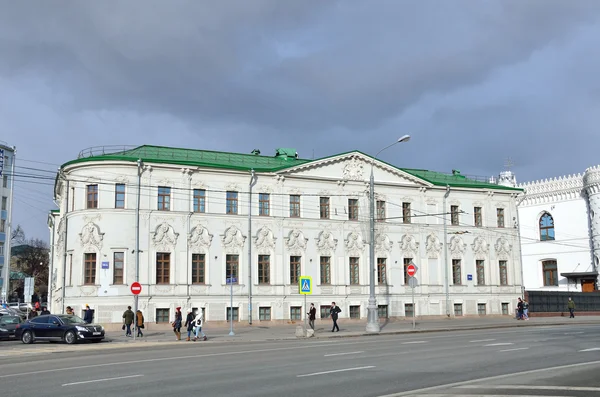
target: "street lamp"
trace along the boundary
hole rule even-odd
[[[375,161],[379,154],[385,150],[399,143],[410,141],[410,135],[404,135],[395,142],[385,147],[378,152],[373,159],[371,167],[369,195],[370,207],[370,234],[369,255],[370,285],[370,294],[368,304],[368,313],[366,331],[370,333],[380,333],[380,327],[377,310],[377,303],[375,295],[375,211],[374,182],[374,167]]]

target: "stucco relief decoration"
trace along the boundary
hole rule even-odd
[[[306,251],[308,239],[309,238],[305,238],[303,232],[297,229],[291,231],[286,239],[286,245],[291,254],[300,255]]]
[[[242,233],[236,226],[230,226],[225,232],[222,238],[222,243],[227,252],[237,252],[243,248],[245,241],[246,237]]]
[[[64,243],[64,238],[65,226],[64,217],[62,217],[59,222],[57,230],[57,237],[58,235],[57,246],[58,252],[61,253],[63,252],[65,246]]]
[[[402,238],[401,241],[400,246],[404,256],[411,256],[414,254],[418,253],[418,250],[419,244],[416,240],[412,235],[405,234]]]
[[[474,252],[477,257],[481,257],[487,255],[489,251],[489,245],[487,241],[481,237],[476,237],[472,245],[473,252]]]
[[[513,248],[506,238],[502,237],[496,241],[495,248],[496,254],[499,256],[508,256]]]
[[[383,233],[380,233],[376,235],[375,242],[375,251],[379,253],[383,253],[385,254],[390,252],[392,248],[393,243],[390,240],[388,235]]]
[[[240,185],[235,183],[230,183],[226,185],[226,190],[231,191],[240,191]]]
[[[264,252],[268,252],[275,249],[275,242],[276,238],[275,238],[273,233],[267,226],[263,226],[263,227],[259,229],[255,238],[255,245],[259,250]]]
[[[453,258],[461,258],[463,254],[464,254],[466,250],[467,244],[464,243],[462,238],[458,236],[453,236],[450,240],[450,251],[452,255]]]
[[[427,236],[426,243],[426,249],[428,256],[428,258],[438,258],[440,253],[442,249],[443,243],[440,242],[438,237],[433,233],[432,233]]]
[[[166,222],[163,222],[156,227],[154,234],[153,232],[152,240],[154,247],[158,250],[170,251],[174,249],[178,238],[179,234],[174,231],[173,227]]]
[[[87,249],[94,248],[98,251],[101,251],[104,233],[101,233],[99,226],[92,222],[88,222],[82,229],[82,232],[79,234],[81,247]]]
[[[362,237],[360,233],[354,231],[349,233],[345,242],[346,248],[348,252],[353,254],[357,254],[363,251],[365,244]]]
[[[260,193],[265,193],[269,194],[273,192],[273,187],[268,185],[262,185],[256,190]]]
[[[320,253],[324,255],[329,254],[335,252],[337,246],[338,240],[334,238],[333,234],[329,231],[323,231],[319,233],[317,240],[316,238],[317,244],[317,249]]]
[[[364,163],[360,160],[354,157],[344,166],[343,171],[343,180],[360,181],[364,181]]]
[[[207,249],[210,247],[213,237],[205,227],[201,225],[196,225],[190,232],[188,239],[188,246],[193,249],[199,250],[200,249]]]

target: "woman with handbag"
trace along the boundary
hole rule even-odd
[[[175,319],[173,323],[172,322],[173,330],[176,336],[176,340],[181,340],[181,329],[183,321],[182,318],[181,307],[176,307]]]
[[[142,329],[144,329],[145,328],[144,323],[144,317],[141,311],[142,310],[137,310],[136,315],[136,321],[137,337],[143,337],[143,334]]]

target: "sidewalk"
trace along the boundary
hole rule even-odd
[[[418,333],[442,331],[450,331],[523,327],[579,324],[600,324],[600,316],[580,316],[573,319],[565,317],[534,317],[527,321],[519,321],[511,317],[461,318],[418,320],[414,329],[410,320],[403,320],[391,321],[387,323],[381,322],[381,331],[378,335],[389,335],[409,333]],[[265,326],[256,321],[253,325],[234,323],[234,336],[229,336],[230,328],[209,326],[202,328],[210,342],[234,342],[296,340],[296,330],[298,326],[303,327],[303,323],[288,325],[279,325]],[[315,326],[316,330],[313,339],[323,339],[372,335],[365,332],[366,320],[345,320],[339,322],[340,332],[331,333],[331,321],[318,321]],[[144,332],[144,338],[137,338],[134,342],[175,342],[175,336],[171,330],[151,330]],[[130,337],[125,337],[123,332],[112,331],[106,333],[107,341],[122,343],[133,343],[134,339]],[[187,334],[186,330],[182,327],[182,339],[186,338]]]

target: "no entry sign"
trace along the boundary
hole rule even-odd
[[[408,265],[406,269],[407,275],[410,277],[414,277],[417,271],[417,267],[413,264],[412,263]]]
[[[134,282],[133,284],[132,282],[131,288],[130,286],[131,292],[135,295],[137,295],[141,293],[142,289],[142,287],[140,283],[138,282]]]

